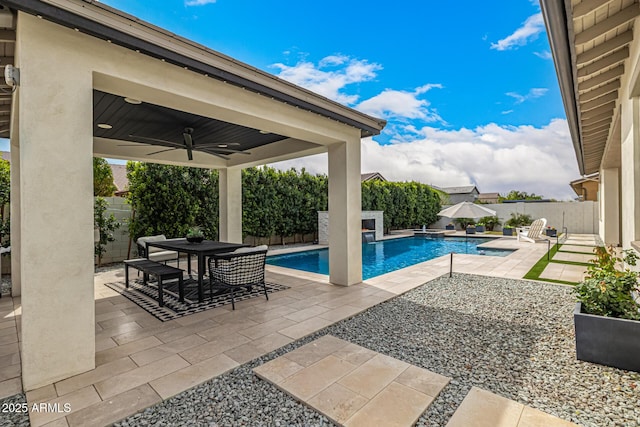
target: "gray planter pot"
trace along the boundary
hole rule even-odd
[[[445,226],[446,230],[454,230],[455,228],[455,226],[453,225],[447,225]]]
[[[504,236],[512,236],[513,234],[514,229],[512,228],[503,228],[503,230],[502,231]]]
[[[477,225],[476,226],[476,231],[480,233],[481,232],[485,232],[485,226]]]
[[[466,234],[475,234],[476,232],[476,228],[474,227],[467,227],[466,230]]]
[[[581,303],[577,303],[574,312],[574,321],[576,341],[576,354],[578,360],[600,364],[626,370],[640,372],[640,322],[632,320],[615,318],[586,314],[581,311]]]

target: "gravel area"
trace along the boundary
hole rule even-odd
[[[253,368],[326,334],[330,334],[393,357],[454,378],[417,422],[417,426],[444,426],[473,385],[585,426],[640,426],[640,374],[576,361],[572,316],[574,300],[569,287],[545,283],[456,274],[452,279],[441,277],[403,295],[259,358],[120,422],[116,426],[331,426],[328,419],[253,375]],[[28,426],[28,419],[22,414],[2,414],[0,426]],[[24,402],[24,395],[18,395],[1,401]]]
[[[401,296],[248,363],[230,372],[122,421],[118,426],[156,425],[161,426],[237,426],[314,426],[331,425],[330,421],[252,374],[251,369],[326,334],[331,334],[360,345],[453,378],[451,382],[418,421],[417,426],[444,426],[473,385],[585,426],[640,426],[640,375],[575,360],[572,315],[574,300],[569,287],[544,283],[457,274],[452,279],[441,277]]]

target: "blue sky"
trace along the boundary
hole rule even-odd
[[[441,186],[476,184],[482,192],[506,192],[516,189],[562,199],[575,197],[567,182],[579,177],[545,30],[538,3],[532,0],[383,2],[376,0],[327,0],[322,2],[225,0],[102,0],[107,4],[211,48],[369,114],[387,119],[389,123],[382,135],[363,141],[362,172],[378,171],[391,180],[414,180]],[[282,167],[304,167],[313,172],[326,172],[326,154],[278,164]]]

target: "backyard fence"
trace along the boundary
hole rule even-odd
[[[532,219],[547,218],[547,226],[560,230],[564,227],[567,227],[569,233],[575,233],[598,234],[598,224],[599,220],[597,203],[592,201],[586,201],[582,202],[527,202],[491,204],[483,204],[482,206],[494,210],[502,223],[503,224],[510,219],[512,213],[531,215]],[[447,224],[453,222],[450,218],[442,217],[430,226],[432,228],[439,228],[444,229]],[[495,227],[498,232],[502,227]]]

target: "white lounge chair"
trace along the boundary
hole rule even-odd
[[[517,240],[520,241],[522,240],[534,243],[536,242],[544,232],[547,221],[545,218],[541,218],[532,222],[532,224],[524,229],[519,229],[517,233]]]

